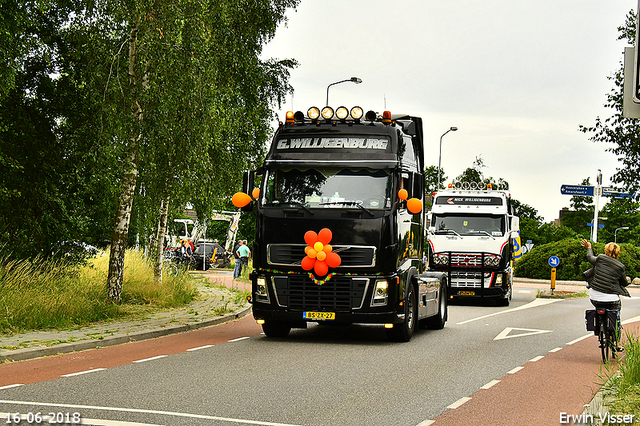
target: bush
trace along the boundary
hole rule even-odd
[[[580,244],[580,240],[572,238],[537,246],[516,262],[515,269],[515,275],[522,278],[550,279],[551,268],[547,260],[552,256],[556,256],[560,259],[560,263],[556,270],[556,280],[583,280],[582,272],[590,268],[591,264],[586,260],[586,249]],[[631,244],[621,244],[620,260],[626,265],[626,274],[632,278],[637,277],[640,269],[640,249]],[[595,255],[603,254],[605,243],[591,243]]]

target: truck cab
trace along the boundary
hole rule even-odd
[[[254,319],[261,324],[266,335],[272,337],[286,336],[292,328],[306,328],[308,322],[327,321],[346,324],[369,323],[384,325],[394,340],[408,341],[419,323],[443,327],[446,320],[446,304],[444,275],[426,276],[422,260],[424,232],[424,158],[422,138],[422,121],[419,117],[385,112],[381,115],[356,107],[348,111],[344,108],[320,110],[311,107],[306,114],[288,112],[286,121],[279,126],[263,166],[247,175],[244,190],[257,210],[256,231],[253,247],[252,298]],[[259,179],[259,191],[251,189]]]

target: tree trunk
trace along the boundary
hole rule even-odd
[[[107,300],[113,303],[120,303],[121,299],[124,267],[125,252],[127,244],[130,219],[131,212],[137,180],[138,171],[137,167],[138,155],[137,148],[132,148],[127,164],[127,170],[125,171],[118,209],[116,213],[116,220],[111,243],[108,278],[107,279]]]
[[[114,303],[120,303],[122,298],[125,253],[127,244],[131,212],[138,175],[138,145],[141,138],[141,125],[144,111],[137,100],[137,91],[140,85],[135,70],[137,51],[137,39],[139,24],[139,19],[137,19],[130,33],[128,58],[129,64],[129,87],[132,97],[132,113],[136,119],[129,143],[128,157],[125,159],[124,174],[111,245],[108,276],[107,281],[107,301]]]
[[[168,208],[170,200],[170,196],[167,196],[165,200],[161,201],[160,210],[160,218],[159,218],[157,230],[155,238],[155,244],[156,242],[154,257],[154,279],[158,284],[162,284],[163,259],[164,253],[164,236],[166,232],[168,212]]]

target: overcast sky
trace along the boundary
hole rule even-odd
[[[619,26],[623,25],[627,12],[638,7],[635,0],[414,0],[383,1],[379,0],[320,1],[302,0],[299,8],[287,12],[288,21],[264,49],[263,57],[295,58],[300,64],[290,75],[295,94],[288,97],[279,116],[282,121],[286,110],[306,110],[311,106],[324,106],[328,84],[355,76],[362,79],[362,84],[344,83],[330,87],[329,104],[334,107],[360,105],[363,109],[421,116],[424,122],[426,165],[437,165],[440,136],[453,125],[460,129],[443,137],[442,166],[450,181],[472,165],[476,157],[481,157],[485,164],[484,175],[508,180],[513,197],[536,208],[546,221],[557,219],[560,208],[569,206],[570,196],[560,194],[561,184],[579,184],[589,176],[594,183],[597,170],[602,169],[604,186],[619,166],[616,156],[605,151],[608,145],[589,141],[588,136],[578,131],[579,125],[593,125],[597,116],[608,117],[612,111],[604,108],[605,96],[613,87],[613,81],[606,79],[620,67],[626,42],[617,40]]]

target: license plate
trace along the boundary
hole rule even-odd
[[[307,320],[326,321],[330,321],[335,320],[335,312],[314,312],[310,311],[308,312],[303,312],[303,319]]]
[[[463,296],[475,296],[475,291],[460,291],[459,290],[458,295]]]

